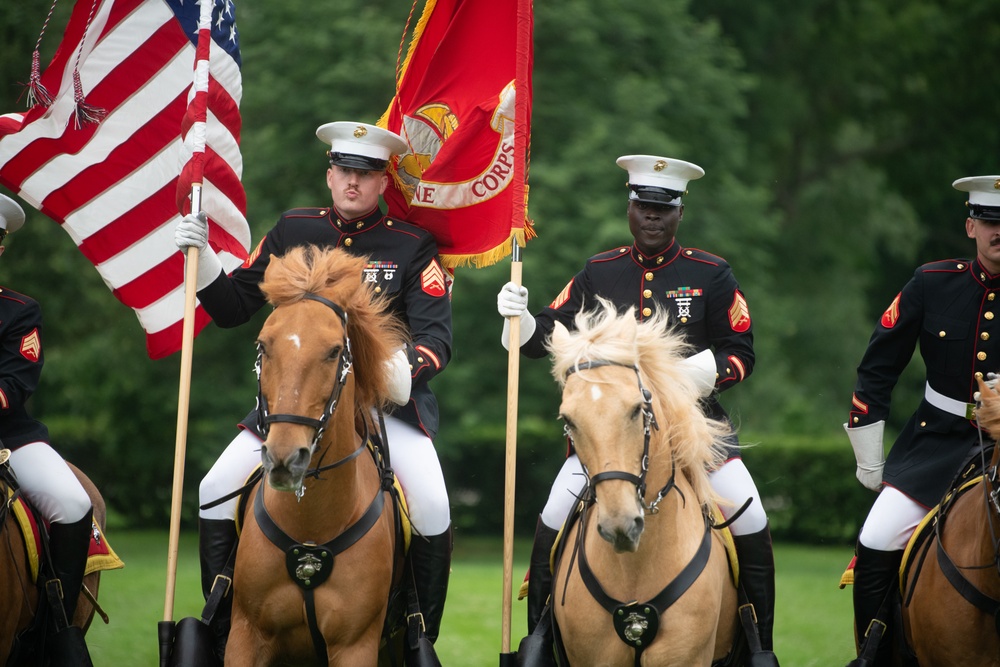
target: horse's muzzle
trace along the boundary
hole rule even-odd
[[[276,457],[273,450],[264,443],[261,449],[262,464],[270,486],[276,490],[293,492],[298,491],[301,487],[311,459],[311,450],[307,447],[297,447],[290,454],[283,458]]]
[[[598,522],[597,529],[600,536],[611,544],[616,553],[633,552],[637,550],[644,527],[644,516],[640,514],[631,520],[620,522],[614,525],[607,525],[602,521]]]

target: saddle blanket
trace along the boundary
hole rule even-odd
[[[38,581],[42,550],[41,527],[34,513],[28,506],[21,497],[17,497],[11,505],[18,525],[24,539],[33,581]],[[89,574],[100,571],[124,568],[124,562],[120,559],[111,546],[100,527],[94,521],[92,529],[90,546],[85,574]]]

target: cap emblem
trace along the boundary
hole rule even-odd
[[[994,189],[1000,190],[1000,179],[996,179],[998,180],[995,180],[993,185]]]
[[[358,126],[354,131],[353,134],[355,138],[360,138],[366,136],[368,132],[366,128],[362,126]]]
[[[661,171],[667,167],[667,162],[664,160],[659,160],[653,165],[653,170],[658,172]]]

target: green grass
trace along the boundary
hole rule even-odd
[[[777,582],[776,652],[784,667],[840,667],[853,657],[851,590],[839,590],[837,582],[852,553],[851,547],[776,545]],[[111,544],[126,564],[125,569],[103,574],[100,602],[111,618],[109,626],[96,619],[87,638],[96,667],[151,666],[158,665],[157,624],[164,616],[167,557],[167,534],[161,532],[127,532],[109,534]],[[437,651],[444,667],[485,667],[497,665],[502,644],[502,542],[498,539],[468,538],[458,534],[447,608]],[[179,548],[173,619],[200,615],[202,602],[200,590],[196,535],[183,534]],[[512,601],[511,647],[514,651],[525,630],[525,601]],[[530,544],[520,541],[516,542],[513,575],[514,595],[526,570]]]

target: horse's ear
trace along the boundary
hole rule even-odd
[[[561,347],[567,343],[570,335],[568,329],[560,322],[556,321],[551,336],[552,346]]]

